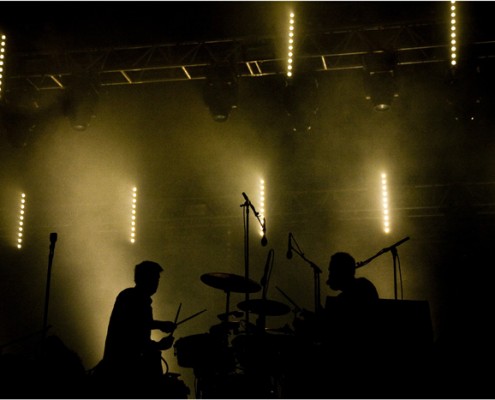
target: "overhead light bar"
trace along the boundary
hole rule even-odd
[[[295,25],[294,27],[295,21],[295,14],[292,12],[290,12],[289,17],[288,40],[287,66],[287,70],[286,74],[288,78],[292,77],[293,73],[293,63],[294,45]]]
[[[450,63],[453,68],[457,65],[457,29],[456,25],[457,21],[456,5],[456,1],[452,0],[450,3],[450,46],[451,44],[450,51]]]
[[[19,205],[18,222],[17,233],[16,244],[18,249],[22,248],[24,232],[24,220],[25,216],[26,198],[26,194],[22,192],[20,199]]]

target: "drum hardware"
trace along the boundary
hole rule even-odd
[[[206,373],[231,371],[234,367],[234,362],[231,350],[226,344],[222,337],[209,333],[202,333],[179,338],[174,345],[174,352],[180,366],[188,368],[194,368],[196,373],[202,374]]]
[[[287,324],[285,324],[285,325],[279,328],[265,328],[265,332],[269,334],[273,333],[274,334],[292,335],[294,334],[294,330]]]
[[[230,292],[245,293],[254,293],[261,290],[261,286],[256,282],[239,275],[230,273],[216,272],[208,273],[201,275],[201,281],[207,285],[214,288],[223,290],[226,294],[226,310],[224,314],[220,314],[220,316],[225,316],[227,323],[229,320],[229,316],[232,315],[230,311]]]
[[[322,272],[321,268],[319,267],[313,262],[307,258],[303,252],[295,239],[294,235],[289,231],[289,250],[287,254],[288,258],[292,258],[292,249],[302,259],[307,262],[313,271],[314,291],[314,310],[317,314],[317,312],[321,311],[321,307],[320,292],[320,275]],[[294,243],[296,247],[291,244]]]
[[[206,273],[201,276],[201,281],[207,285],[214,288],[221,289],[227,292],[248,293],[255,293],[261,290],[261,286],[256,282],[239,275],[230,273],[214,272],[212,273]]]
[[[281,289],[277,286],[276,285],[276,289],[294,306],[293,313],[296,315],[303,310],[302,309],[298,304],[297,304]]]
[[[239,311],[230,311],[228,315],[226,313],[218,314],[217,317],[218,318],[222,321],[228,321],[230,316],[232,316],[236,318],[240,318],[244,316],[244,313]]]
[[[394,290],[394,299],[396,300],[398,299],[397,294],[397,268],[398,256],[397,247],[411,238],[406,237],[401,240],[388,247],[381,250],[373,256],[364,261],[356,263],[356,269],[366,265],[374,259],[379,256],[389,251],[391,252],[393,259],[393,268]]]
[[[240,309],[244,311],[248,311],[255,314],[266,316],[281,316],[289,313],[290,309],[286,304],[274,300],[264,299],[252,299],[240,302],[237,306]]]
[[[212,326],[211,326],[209,330],[209,333],[215,335],[219,335],[228,336],[231,332],[235,334],[239,333],[240,321],[224,321],[220,323]]]

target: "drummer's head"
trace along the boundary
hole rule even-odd
[[[151,261],[144,261],[135,266],[134,279],[136,286],[142,289],[150,295],[154,294],[157,290],[160,277],[160,273],[164,270],[158,263]]]
[[[329,276],[327,282],[331,289],[336,290],[343,290],[347,287],[350,282],[352,282],[355,276],[355,266],[356,264],[354,258],[350,254],[343,252],[337,252],[331,256],[329,267]]]

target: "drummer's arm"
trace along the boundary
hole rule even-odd
[[[174,322],[170,321],[165,321],[153,320],[151,324],[151,329],[158,329],[162,331],[162,332],[169,333],[173,332],[176,328],[176,324]]]

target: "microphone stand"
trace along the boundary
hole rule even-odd
[[[297,247],[297,249],[291,245],[289,250],[293,250],[305,261],[309,264],[313,271],[314,289],[314,301],[315,315],[321,310],[320,281],[320,275],[322,271],[315,263],[307,259],[304,254],[299,247],[299,245],[292,234],[292,238]]]
[[[274,250],[270,249],[268,253],[267,259],[263,275],[260,281],[262,288],[263,286],[262,293],[262,302],[265,303],[267,299],[267,295],[269,282],[271,273],[273,267],[274,255]],[[259,316],[257,322],[257,327],[260,334],[264,334],[266,326],[266,313],[263,309]]]
[[[394,297],[397,301],[397,262],[398,256],[397,247],[411,238],[407,237],[403,239],[388,247],[382,249],[378,253],[364,261],[356,263],[356,268],[359,268],[367,264],[379,256],[389,251],[391,252],[393,258],[394,290]]]
[[[254,207],[244,191],[242,194],[245,200],[245,202],[239,206],[245,208],[245,220],[244,243],[244,247],[245,269],[245,277],[246,281],[249,281],[249,208],[251,208],[260,225],[264,228],[259,217],[259,214]],[[249,327],[249,312],[250,311],[246,310],[245,315],[246,327]],[[248,302],[249,300],[249,292],[245,292],[245,301]]]
[[[56,240],[57,240],[57,233],[50,233],[50,241],[48,263],[47,277],[45,297],[44,311],[42,333],[42,345],[43,347],[46,336],[48,317],[48,310],[50,290],[51,274],[53,260]]]

